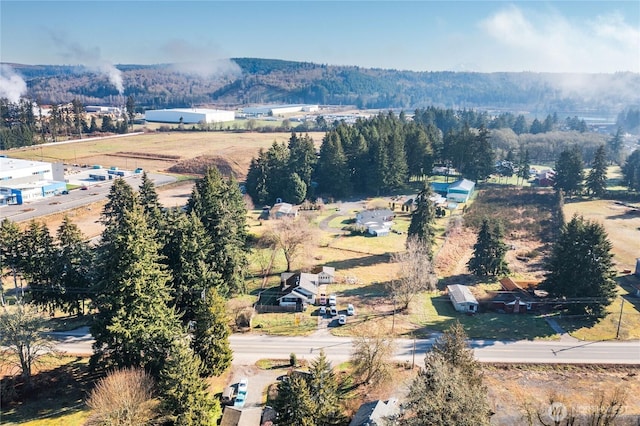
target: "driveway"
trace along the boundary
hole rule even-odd
[[[264,370],[260,369],[254,365],[234,365],[233,367],[230,382],[226,385],[231,386],[236,386],[241,379],[246,377],[248,380],[248,388],[246,402],[243,408],[263,407],[266,401],[266,397],[269,385],[276,383],[279,376],[286,374],[286,370],[282,369],[268,370]]]

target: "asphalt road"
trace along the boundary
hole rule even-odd
[[[13,205],[5,206],[0,209],[0,220],[8,218],[15,222],[21,222],[85,206],[105,199],[110,190],[113,180],[99,181],[86,181],[81,182],[87,186],[87,190],[76,189],[71,191],[67,194],[50,197],[20,205]],[[148,177],[155,183],[153,184],[157,187],[177,181],[174,177],[160,174],[148,174]],[[140,186],[140,174],[134,174],[124,178],[135,190]]]
[[[531,341],[513,341],[472,340],[470,344],[474,351],[477,359],[482,362],[515,363],[557,363],[580,364],[613,364],[640,365],[640,341],[621,342],[615,341],[593,342]],[[234,354],[234,365],[253,365],[257,360],[267,358],[288,359],[291,353],[295,353],[299,359],[314,359],[322,348],[330,361],[338,363],[348,360],[352,349],[351,339],[322,334],[305,337],[283,337],[248,334],[243,335],[235,334],[229,338]],[[88,355],[92,353],[91,345],[93,340],[85,327],[74,332],[50,334],[60,341],[56,348],[70,353]],[[415,359],[416,364],[422,364],[424,355],[433,343],[433,339],[418,339],[414,341],[409,339],[396,339],[395,360],[411,362]]]

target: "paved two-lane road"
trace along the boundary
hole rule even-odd
[[[615,364],[640,365],[640,341],[622,342],[615,341],[597,342],[545,341],[490,341],[474,340],[470,342],[478,360],[482,362],[511,363],[564,363],[587,364]],[[333,363],[347,361],[352,350],[351,339],[326,335],[313,335],[306,337],[283,337],[252,334],[234,334],[229,338],[234,354],[234,365],[252,365],[259,359],[270,358],[288,359],[290,354],[295,353],[299,359],[314,359],[322,349]],[[51,333],[59,340],[58,349],[75,354],[92,354],[91,345],[93,341],[86,328],[73,333]],[[409,339],[396,339],[395,360],[412,362],[414,358],[414,341]],[[424,355],[433,343],[433,339],[416,339],[415,344],[415,363],[422,364]]]

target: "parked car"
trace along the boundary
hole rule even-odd
[[[246,401],[246,393],[238,393],[235,399],[234,406],[234,407],[238,408],[242,408],[244,405]]]
[[[336,316],[338,314],[337,307],[335,306],[331,306],[329,311],[331,316]]]
[[[337,304],[337,298],[335,294],[330,294],[328,302],[329,306],[336,306]]]
[[[238,393],[245,393],[247,392],[248,384],[248,380],[247,378],[243,378],[239,381],[238,386]]]
[[[355,309],[353,305],[352,304],[348,304],[347,309],[347,314],[348,316],[352,316],[355,315]]]
[[[347,321],[347,319],[346,315],[340,315],[338,319],[339,326],[340,325],[345,325]]]
[[[234,406],[239,408],[243,407],[246,401],[247,392],[248,386],[248,378],[242,378],[239,382],[237,388],[237,394],[235,398]]]
[[[221,399],[222,404],[227,405],[231,405],[233,404],[233,400],[236,394],[235,389],[233,386],[229,386],[224,389],[224,390],[222,394]]]
[[[322,316],[326,315],[327,311],[326,307],[325,306],[321,306],[319,310],[319,315],[323,315]]]

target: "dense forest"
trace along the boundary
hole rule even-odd
[[[535,116],[557,111],[561,116],[589,116],[615,117],[627,108],[640,106],[640,75],[631,73],[570,75],[566,74],[532,73],[417,72],[342,66],[333,66],[303,62],[250,58],[235,58],[239,71],[218,74],[208,78],[179,72],[169,65],[118,65],[114,70],[122,80],[122,92],[110,82],[108,74],[99,75],[80,66],[23,65],[9,64],[27,83],[27,97],[47,104],[69,102],[75,98],[86,104],[123,104],[127,96],[134,96],[140,109],[216,104],[234,106],[259,103],[299,103],[353,105],[359,108],[395,108],[412,109],[433,106],[458,109],[475,108],[496,111],[525,111]]]

